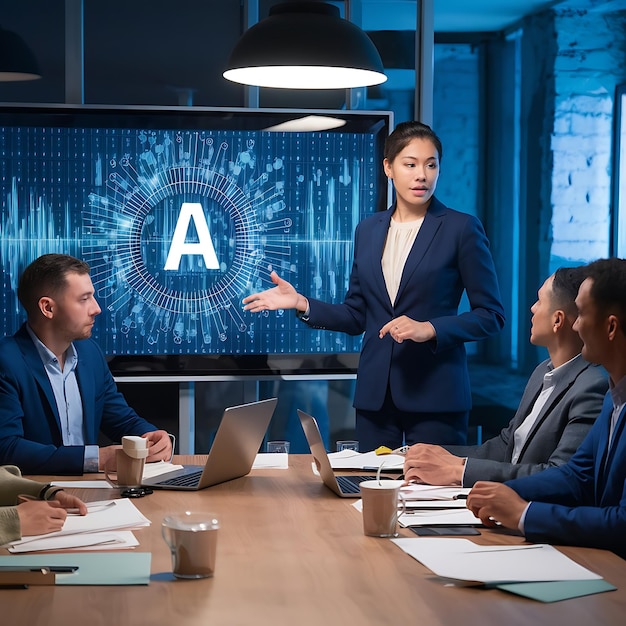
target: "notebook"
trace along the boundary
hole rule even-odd
[[[318,425],[314,417],[298,409],[297,412],[318,471],[323,483],[336,494],[341,497],[352,498],[356,498],[360,497],[359,483],[365,480],[371,480],[376,477],[373,475],[335,475],[328,457]],[[390,477],[380,477],[387,480]]]
[[[143,485],[151,488],[175,490],[198,490],[247,475],[250,471],[256,456],[260,448],[278,400],[274,398],[226,408],[204,466],[184,465],[183,468],[144,480]]]

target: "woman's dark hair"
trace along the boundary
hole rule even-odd
[[[434,131],[427,125],[416,121],[409,121],[398,124],[393,132],[386,139],[384,150],[384,158],[392,162],[399,153],[415,138],[430,140],[433,144],[438,152],[439,162],[442,160],[443,152],[441,141]]]
[[[66,286],[66,277],[67,273],[89,274],[90,268],[88,264],[79,259],[64,254],[47,254],[39,257],[26,268],[19,279],[17,294],[20,301],[29,316],[34,315],[37,310],[37,305],[40,299],[45,296],[55,298]]]

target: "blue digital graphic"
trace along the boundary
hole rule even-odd
[[[101,310],[93,335],[107,355],[228,354],[237,355],[270,354],[353,353],[360,349],[360,337],[305,328],[291,312],[246,313],[242,310],[241,298],[270,286],[269,273],[274,269],[302,293],[331,302],[342,302],[348,283],[355,225],[375,209],[380,192],[381,155],[375,133],[312,133],[170,128],[27,126],[5,124],[0,130],[0,180],[2,199],[0,218],[0,250],[4,287],[0,296],[5,321],[4,334],[13,333],[24,319],[15,294],[19,272],[40,254],[58,251],[85,259],[92,267],[92,278]]]

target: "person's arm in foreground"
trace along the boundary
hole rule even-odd
[[[21,477],[19,469],[13,466],[0,467],[0,502],[3,506],[0,510],[0,545],[11,541],[18,540],[22,536],[44,534],[60,530],[67,516],[67,509],[74,509],[83,516],[87,513],[87,507],[80,499],[52,485],[47,485]],[[6,506],[15,504],[21,502],[18,506]]]

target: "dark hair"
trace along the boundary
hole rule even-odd
[[[443,150],[441,141],[434,131],[428,125],[415,121],[409,121],[398,124],[393,132],[387,138],[385,142],[384,153],[384,157],[391,163],[395,158],[413,139],[417,138],[430,140],[433,144],[438,152],[439,162],[441,162],[443,154]]]
[[[586,267],[586,277],[592,280],[590,295],[596,305],[603,314],[613,314],[618,317],[622,331],[626,334],[626,259],[612,258],[596,260]]]
[[[87,274],[91,271],[89,265],[81,260],[68,255],[58,254],[46,254],[38,258],[29,265],[20,276],[17,293],[19,300],[29,316],[36,313],[39,300],[44,296],[55,297],[66,287],[66,275],[71,272],[79,274]]]
[[[576,316],[576,311],[575,300],[581,284],[586,277],[586,267],[581,266],[579,267],[563,267],[556,270],[552,284],[552,295],[553,303],[559,308],[564,310],[566,314]]]

